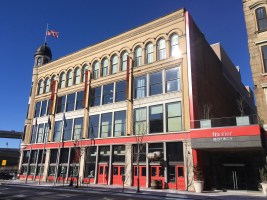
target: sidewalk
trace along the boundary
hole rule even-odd
[[[13,184],[20,185],[26,187],[47,187],[51,189],[58,190],[69,190],[83,192],[91,192],[104,193],[102,192],[109,193],[115,193],[118,195],[142,195],[148,198],[149,197],[157,199],[166,199],[164,198],[173,199],[206,199],[213,200],[211,199],[224,200],[236,200],[240,199],[245,200],[267,200],[267,198],[261,192],[257,191],[229,191],[225,192],[219,191],[209,191],[201,193],[190,192],[186,191],[181,191],[166,189],[161,189],[141,188],[139,193],[136,192],[136,187],[125,187],[123,191],[122,186],[107,185],[89,184],[85,184],[77,188],[73,187],[69,187],[67,183],[64,184],[60,183],[55,184],[47,182],[41,182],[39,186],[38,181],[27,181],[27,184],[25,184],[25,181],[15,180],[10,180],[6,181],[0,180],[0,184],[5,185]]]

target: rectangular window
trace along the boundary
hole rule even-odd
[[[45,128],[44,133],[43,142],[46,143],[48,142],[49,132],[50,132],[49,125],[48,123],[45,123]]]
[[[167,112],[166,114],[167,116],[166,122],[167,120],[167,132],[174,132],[181,131],[182,129],[182,117],[181,106],[181,102],[173,102],[175,103],[170,103],[166,105],[167,109],[166,108]]]
[[[162,92],[162,72],[158,72],[150,74],[150,96],[152,95],[161,94]]]
[[[125,160],[125,152],[126,154],[125,149],[125,145],[115,145],[117,146],[113,146],[113,161],[116,162],[123,162],[124,164]]]
[[[87,148],[86,157],[86,162],[85,173],[85,177],[94,178],[95,176],[95,172],[96,156],[96,147],[94,146],[90,146]]]
[[[183,142],[168,142],[167,145],[167,160],[171,162],[183,162],[184,160],[183,154],[184,156],[183,149]]]
[[[50,162],[50,164],[55,164],[57,161],[58,149],[51,149]]]
[[[34,117],[39,117],[40,116],[40,112],[41,102],[37,102],[35,105],[35,113]]]
[[[159,133],[163,132],[163,109],[162,105],[155,105],[157,106],[152,106],[150,107],[149,122],[150,122],[149,125],[150,131],[148,132],[153,133]]]
[[[91,107],[98,106],[100,105],[101,97],[101,87],[96,87],[98,88],[93,88],[91,89],[90,98],[90,105]]]
[[[267,44],[266,46],[262,46],[261,49],[262,49],[262,53],[264,68],[264,73],[267,73]]]
[[[66,122],[68,123],[64,123],[63,136],[63,141],[70,140],[71,140],[72,131],[73,119],[67,119]]]
[[[32,144],[36,142],[37,129],[38,125],[37,124],[32,126],[32,131],[31,142]]]
[[[99,115],[92,115],[94,116],[89,116],[89,138],[91,139],[98,138],[99,122]]]
[[[38,129],[37,139],[37,143],[42,143],[43,142],[43,138],[44,124],[39,124]]]
[[[166,70],[166,92],[179,91],[181,90],[180,81],[180,69],[181,68],[177,67],[175,68],[174,68]]]
[[[168,166],[168,178],[169,182],[175,182],[176,178],[175,177],[175,166]]]
[[[40,117],[43,116],[45,116],[47,113],[47,102],[49,101],[46,100],[44,101],[42,101],[41,110]]]
[[[32,150],[30,160],[30,164],[35,164],[37,161],[37,157],[38,151],[36,150]]]
[[[28,160],[30,155],[30,151],[23,151],[23,161],[22,162],[24,163],[28,163]]]
[[[101,138],[111,137],[109,136],[111,136],[112,120],[112,113],[104,113],[106,114],[102,114],[101,119]]]
[[[84,91],[79,91],[81,92],[77,92],[76,103],[75,111],[76,110],[78,110],[83,108],[84,93]]]
[[[60,159],[60,163],[68,163],[69,152],[69,148],[62,148],[61,150]]]
[[[109,162],[110,152],[110,146],[100,146],[99,149],[99,162]]]
[[[65,106],[65,104],[66,96],[60,96],[62,97],[58,97],[57,100],[56,113],[59,113],[64,112]]]
[[[54,134],[53,141],[55,142],[59,142],[61,139],[61,133],[62,125],[62,121],[56,121],[55,124],[54,130]]]
[[[138,154],[139,154],[139,160],[141,162],[146,162],[146,144],[144,143],[140,144],[139,145],[139,153],[138,152],[138,145],[134,144],[133,147],[133,162],[137,162]]]
[[[134,127],[134,131],[135,135],[143,135],[147,133],[147,111],[145,107],[143,108],[139,108],[135,109]]]
[[[115,97],[115,102],[123,101],[126,100],[126,82],[125,80],[123,81],[117,82],[116,84],[116,88],[115,92],[116,90]]]
[[[135,98],[137,99],[146,97],[146,76],[143,76],[135,78],[134,83],[135,81],[134,85],[135,91]]]
[[[111,83],[113,84],[105,85],[103,87],[103,99],[102,104],[105,105],[103,104],[108,104],[113,103],[113,85],[115,84]]]
[[[115,119],[114,120],[114,136],[117,137],[121,136],[125,136],[125,132],[126,126],[125,128],[126,118],[126,111],[117,111],[119,112],[115,112],[114,115]]]
[[[79,118],[75,118],[74,121],[74,125],[73,136],[74,134],[73,138],[74,140],[79,139],[83,138],[82,137],[83,127],[83,117]]]
[[[263,31],[267,29],[267,22],[266,9],[263,7],[259,7],[261,8],[256,9],[256,15],[258,27],[258,31]]]
[[[66,112],[71,111],[75,110],[74,109],[75,101],[75,93],[71,93],[73,94],[68,94],[67,97],[66,108]]]

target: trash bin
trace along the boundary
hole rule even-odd
[[[158,184],[158,180],[151,180],[151,189],[158,189],[159,185]]]

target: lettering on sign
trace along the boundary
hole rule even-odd
[[[232,133],[233,132],[224,131],[226,132],[212,132],[212,136],[213,142],[224,142],[231,141],[233,140]]]

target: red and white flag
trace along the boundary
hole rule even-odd
[[[48,36],[52,36],[56,38],[59,38],[59,32],[52,30],[47,30],[46,35]]]

